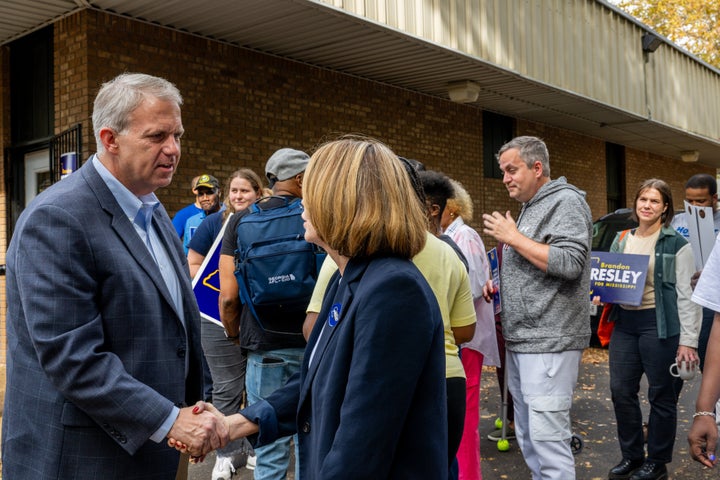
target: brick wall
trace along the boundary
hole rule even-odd
[[[98,86],[89,84],[88,73],[88,38],[84,33],[87,15],[79,14],[65,18],[54,25],[54,69],[54,88],[55,108],[54,133],[58,134],[80,123],[82,124],[82,136],[83,156],[87,156],[88,152],[94,149],[94,142],[90,143],[92,133],[90,117],[92,112],[92,102]],[[84,162],[85,158],[79,159]]]

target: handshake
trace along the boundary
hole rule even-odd
[[[226,446],[229,442],[258,432],[259,428],[257,424],[250,422],[247,418],[240,414],[225,416],[210,403],[200,401],[193,407],[182,408],[179,415],[167,436],[169,446],[181,452],[190,454],[192,463],[202,462],[207,454],[211,451]]]

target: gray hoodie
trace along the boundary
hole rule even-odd
[[[583,192],[568,183],[563,176],[547,183],[540,188],[533,198],[523,205],[516,223],[520,232],[527,237],[550,246],[547,273],[543,272],[511,248],[507,247],[503,250],[500,287],[502,303],[501,317],[507,350],[522,353],[543,353],[582,349],[589,345],[590,331],[589,309],[590,273],[590,255],[592,231],[591,213]]]

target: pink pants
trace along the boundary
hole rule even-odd
[[[478,429],[479,425],[479,409],[480,389],[483,359],[483,354],[468,348],[462,350],[461,356],[466,376],[466,410],[463,434],[457,454],[459,470],[459,480],[482,480],[480,449],[480,441]]]

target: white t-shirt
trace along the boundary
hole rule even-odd
[[[671,226],[683,236],[684,238],[689,240],[689,230],[687,224],[687,220],[688,214],[684,212],[683,213],[679,213],[674,216],[671,222]],[[714,221],[714,229],[716,236],[720,231],[720,209],[714,211],[713,217]]]
[[[702,273],[692,296],[692,300],[696,303],[717,312],[720,312],[720,248],[717,247],[720,242],[720,234],[716,238],[715,245],[705,265]]]

